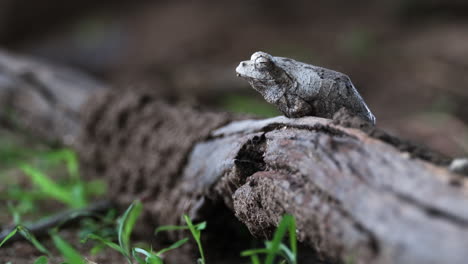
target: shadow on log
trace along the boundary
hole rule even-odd
[[[207,237],[212,237],[218,254],[230,251],[222,248],[224,233],[232,234],[239,226],[235,216],[254,236],[262,238],[271,236],[282,215],[288,213],[296,217],[298,239],[327,259],[342,260],[353,259],[355,263],[466,263],[468,256],[468,181],[439,165],[448,163],[449,159],[431,151],[422,149],[372,129],[366,131],[340,126],[340,122],[314,117],[291,119],[280,117],[262,120],[242,120],[246,117],[210,112],[186,105],[170,105],[160,101],[157,94],[152,90],[122,89],[106,91],[89,97],[81,120],[76,124],[81,134],[74,141],[88,177],[102,177],[109,182],[112,198],[124,206],[135,199],[144,201],[147,222],[153,225],[180,224],[182,214],[187,213],[195,220],[206,220],[217,228],[208,230]]]

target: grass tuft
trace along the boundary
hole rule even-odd
[[[0,247],[1,247],[18,232],[27,240],[31,243],[32,243],[35,248],[42,253],[48,255],[50,255],[50,253],[36,238],[28,229],[23,226],[19,225],[18,224],[0,243]]]
[[[264,263],[267,264],[273,264],[275,259],[278,257],[280,257],[285,261],[290,264],[297,264],[297,250],[296,227],[294,217],[290,215],[284,215],[280,223],[274,234],[273,239],[265,242],[265,248],[256,249],[252,249],[241,252],[241,256],[250,257],[252,263],[259,264],[261,263],[259,256],[261,254],[266,255]],[[285,245],[282,242],[284,238],[288,232],[289,238],[289,248]]]
[[[88,205],[89,195],[105,192],[105,186],[102,181],[94,182],[86,182],[80,179],[78,163],[75,153],[67,149],[49,152],[41,152],[41,156],[34,165],[20,161],[15,161],[20,170],[27,175],[33,184],[37,188],[33,190],[24,190],[20,187],[9,187],[5,193],[0,194],[0,199],[9,200],[6,204],[8,210],[13,217],[13,221],[17,225],[0,243],[0,248],[14,236],[19,234],[26,238],[39,251],[46,255],[36,259],[33,264],[47,264],[50,253],[22,224],[24,214],[38,207],[35,201],[53,199],[73,208],[80,208]],[[97,245],[92,248],[91,253],[95,252],[107,246],[123,255],[130,264],[164,264],[163,254],[180,247],[188,242],[190,238],[184,238],[156,252],[152,249],[137,247],[132,247],[131,236],[137,220],[142,212],[143,206],[140,201],[134,201],[117,221],[115,212],[102,217],[80,219],[80,235],[83,243],[89,240],[97,241]],[[282,263],[297,264],[296,224],[292,216],[286,215],[282,219],[271,241],[265,241],[265,248],[252,249],[241,252],[241,256],[250,257],[251,263],[256,264],[272,264],[278,261]],[[194,224],[188,215],[183,215],[186,225],[182,226],[161,226],[155,230],[155,235],[162,231],[189,230],[198,247],[200,256],[196,263],[207,264],[201,240],[201,231],[206,229],[207,223],[203,222]],[[59,236],[58,232],[55,228],[50,233],[53,243],[68,264],[81,264],[86,263],[85,258],[65,240]],[[56,181],[48,175],[49,170],[55,165],[63,165],[69,178],[65,180]],[[290,237],[288,245],[283,242],[286,236]],[[19,153],[16,157],[24,157],[28,155]]]
[[[188,238],[181,239],[168,247],[155,252],[136,247],[132,248],[130,241],[132,231],[137,220],[141,213],[142,205],[140,201],[134,201],[129,207],[118,221],[118,239],[119,243],[112,242],[111,240],[95,234],[88,234],[86,238],[82,241],[83,243],[90,239],[97,241],[110,248],[117,251],[121,254],[126,257],[127,261],[131,264],[135,261],[139,264],[164,264],[161,255],[171,250],[177,249],[188,241]],[[162,227],[160,231],[165,230],[174,230],[180,228],[177,226],[169,226],[167,227]],[[202,229],[207,225],[206,224],[193,226],[192,227],[196,229]],[[188,229],[191,227],[188,226],[183,229]],[[142,254],[144,258],[141,257]]]

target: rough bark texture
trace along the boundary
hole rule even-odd
[[[160,101],[156,93],[146,90],[110,90],[92,97],[85,108],[82,123],[76,123],[82,133],[75,142],[89,177],[102,177],[109,182],[112,197],[123,205],[139,197],[144,201],[147,221],[154,225],[180,223],[182,214],[187,213],[195,220],[208,220],[209,226],[205,236],[215,242],[210,254],[239,254],[223,242],[224,235],[235,241],[246,241],[242,234],[232,238],[239,226],[234,214],[256,237],[269,237],[283,214],[290,213],[296,217],[298,238],[322,256],[339,260],[353,259],[355,263],[465,263],[468,258],[468,192],[467,179],[451,173],[444,167],[437,166],[448,163],[448,158],[388,135],[347,118],[339,118],[335,121],[312,117],[293,119],[278,117],[272,119],[234,121],[241,118],[224,113],[209,112],[185,105],[171,105]],[[342,124],[364,129],[345,128]],[[58,112],[63,108],[55,107]]]
[[[138,198],[144,200],[151,205],[153,212],[157,212],[165,219],[163,223],[173,223],[182,216],[173,213],[174,207],[168,205],[168,198],[173,197],[177,200],[179,195],[176,190],[191,150],[195,144],[207,138],[213,130],[232,121],[235,116],[225,113],[216,113],[201,111],[186,105],[180,105],[172,106],[158,99],[158,95],[150,90],[121,89],[115,92],[106,93],[92,98],[85,108],[85,128],[81,138],[79,148],[85,169],[89,169],[86,175],[104,176],[113,184],[109,194],[122,204],[128,204]],[[196,190],[197,182],[204,183],[196,180],[191,183]]]

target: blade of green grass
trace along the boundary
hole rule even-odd
[[[292,216],[290,215],[284,215],[279,225],[274,234],[273,239],[269,247],[269,252],[266,257],[265,264],[273,264],[275,257],[279,252],[280,245],[283,238],[286,233],[287,232],[292,220]]]
[[[296,230],[296,226],[295,221],[293,216],[289,215],[285,215],[281,220],[277,229],[276,230],[272,241],[265,241],[265,248],[245,250],[246,251],[241,252],[241,256],[247,257],[251,257],[252,262],[256,261],[260,261],[258,255],[262,254],[266,254],[267,256],[264,263],[267,264],[272,264],[276,256],[281,256],[284,260],[281,262],[284,263],[297,264],[297,249]],[[283,245],[282,241],[288,230],[289,232],[289,239],[290,249],[284,243]],[[256,260],[252,259],[256,257]]]
[[[293,258],[292,259],[293,264],[296,264],[297,262],[297,247],[296,228],[296,223],[295,218],[291,215],[287,216],[290,218],[289,223],[289,234],[290,250],[291,248]]]
[[[184,230],[186,230],[190,228],[187,226],[183,226],[169,225],[165,225],[167,226],[162,226],[157,228],[155,231],[155,235],[156,235],[160,232],[165,231]]]
[[[125,257],[126,253],[123,248],[119,245],[111,241],[101,237],[94,234],[89,234],[85,240],[81,241],[83,243],[90,239],[98,241],[103,244],[117,251],[123,255],[124,255]]]
[[[280,255],[281,255],[291,264],[295,264],[296,262],[296,256],[287,246],[282,243],[280,245]]]
[[[156,235],[160,232],[165,231],[184,230],[188,230],[189,228],[189,226],[183,226],[169,225],[165,225],[167,226],[162,226],[157,228],[155,231],[155,235]],[[200,230],[204,230],[206,227],[206,223],[205,221],[198,224],[194,225],[196,229]]]
[[[241,256],[247,257],[245,256],[251,256],[261,254],[265,254],[269,253],[270,250],[266,248],[261,248],[263,249],[252,249],[246,250],[241,252]]]
[[[259,257],[257,255],[253,255],[252,254],[251,259],[252,264],[261,264]]]
[[[29,230],[24,227],[20,225],[18,225],[4,238],[0,244],[0,247],[18,232],[27,240],[34,245],[35,248],[39,251],[44,254],[50,255],[49,251],[37,240],[33,234],[29,232]]]
[[[31,243],[35,246],[34,247],[42,253],[46,254],[50,256],[50,252],[42,245],[30,231],[26,228],[20,225],[16,227],[17,228],[20,234]]]
[[[206,264],[200,237],[201,237],[201,231],[202,229],[199,229],[194,226],[191,220],[188,216],[189,215],[184,214],[184,218],[190,231],[191,231],[192,235],[196,242],[197,243],[201,259],[200,261],[202,264]],[[206,226],[206,224],[201,226],[204,229]]]
[[[76,251],[73,247],[60,237],[56,232],[52,232],[51,235],[54,244],[59,251],[62,255],[68,264],[86,264],[86,262],[83,258],[80,253]]]
[[[125,252],[126,256],[130,256],[131,252],[130,251],[130,237],[134,227],[136,221],[140,214],[142,210],[143,204],[139,201],[134,201],[126,211],[122,217],[119,221],[118,232],[118,238],[119,244]]]
[[[188,238],[184,238],[174,243],[168,247],[165,248],[157,252],[156,255],[158,255],[158,256],[164,253],[177,248],[181,246],[187,242],[188,240]]]
[[[0,246],[1,248],[6,241],[7,241],[17,233],[18,229],[16,228],[14,228],[2,241],[0,244]]]

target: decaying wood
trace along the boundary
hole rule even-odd
[[[351,259],[356,263],[466,263],[468,254],[468,181],[436,164],[446,164],[448,159],[428,150],[423,153],[420,148],[406,144],[388,134],[343,127],[340,122],[314,117],[294,119],[279,117],[262,120],[239,120],[246,118],[224,113],[209,112],[185,105],[170,105],[161,101],[153,90],[112,90],[90,98],[86,106],[82,121],[76,124],[82,133],[75,141],[88,176],[105,178],[110,184],[111,197],[123,205],[137,198],[144,200],[147,221],[155,225],[180,223],[182,214],[187,213],[195,220],[208,220],[207,237],[217,237],[218,246],[222,243],[220,237],[238,228],[234,215],[257,237],[270,236],[282,215],[288,213],[296,217],[298,238],[322,255],[341,260]],[[218,253],[230,251],[218,248]]]

